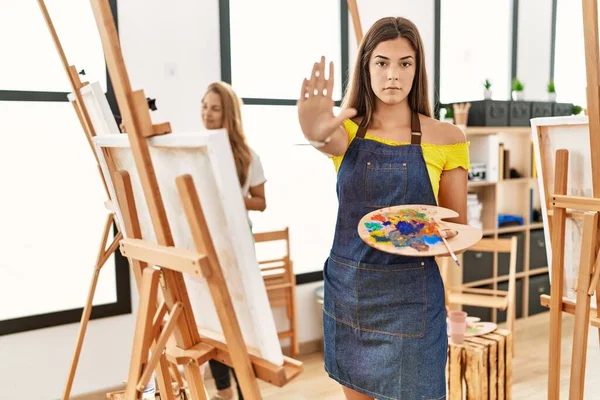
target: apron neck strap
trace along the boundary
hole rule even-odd
[[[421,137],[422,135],[421,130],[421,126],[419,118],[418,113],[413,111],[411,117],[411,144],[415,144],[420,145],[421,143]],[[368,126],[366,124],[366,118],[363,117],[359,125],[356,136],[364,140]]]
[[[417,112],[413,111],[412,113],[411,122],[411,144],[415,144],[420,145],[421,143],[421,139],[422,135],[420,122],[419,117]]]

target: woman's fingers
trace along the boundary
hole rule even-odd
[[[316,77],[319,66],[319,63],[314,63],[310,78],[308,84],[307,90],[309,95],[309,97],[315,96],[314,92],[316,83]]]
[[[333,63],[334,62],[330,61],[329,66],[329,74],[326,86],[327,93],[327,97],[332,98],[333,89],[334,83],[334,68]]]
[[[303,101],[307,99],[308,95],[308,81],[305,77],[303,80],[301,88],[300,101]]]
[[[319,63],[318,74],[316,78],[316,87],[317,91],[316,92],[318,96],[323,96],[326,83],[325,76],[324,78],[325,68],[325,58],[326,57],[322,56]]]

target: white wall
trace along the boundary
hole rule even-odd
[[[170,2],[155,0],[121,0],[118,5],[121,44],[132,83],[133,89],[144,89],[147,96],[156,98],[158,110],[152,114],[155,121],[170,121],[175,130],[192,130],[200,127],[200,98],[209,82],[220,79],[219,21],[217,0]],[[0,386],[2,390],[1,399],[49,399],[60,398],[64,387],[79,328],[79,323],[0,337]],[[134,314],[90,321],[72,393],[74,395],[109,388],[121,384],[127,375],[135,321]],[[175,66],[175,76],[170,76],[165,71],[167,66]],[[95,254],[91,254],[89,266],[90,278]],[[137,307],[137,296],[133,294],[134,307]],[[98,207],[103,207],[103,198],[98,200]]]
[[[547,101],[547,86],[550,76],[551,39],[552,21],[552,2],[548,0],[529,0],[519,1],[517,62],[517,76],[524,85],[524,95],[526,100],[538,100]]]

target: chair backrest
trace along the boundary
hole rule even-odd
[[[263,271],[278,268],[285,268],[286,272],[286,276],[290,279],[294,278],[292,263],[290,255],[290,251],[289,228],[286,227],[285,229],[273,231],[254,233],[254,239],[257,244],[257,255],[260,267]],[[266,246],[274,245],[262,252],[259,251],[260,244],[264,244]],[[284,245],[283,252],[281,248],[281,244]],[[284,243],[280,244],[275,242],[282,242]],[[261,256],[266,253],[266,257]],[[277,249],[274,247],[278,244]]]
[[[488,252],[510,253],[512,250],[512,245],[513,239],[516,245],[516,237],[513,237],[509,239],[499,239],[483,238],[478,242],[467,250],[471,251]]]
[[[511,300],[510,301],[515,301],[516,289],[516,276],[517,246],[518,243],[516,235],[510,238],[502,239],[483,238],[474,245],[469,248],[468,251],[481,252],[491,252],[506,253],[510,254],[509,267],[508,294]],[[446,292],[453,286],[449,281],[450,277],[449,275],[450,268],[453,263],[450,257],[445,257],[438,260],[443,281],[447,289]]]

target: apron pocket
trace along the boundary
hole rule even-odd
[[[425,333],[426,311],[426,288],[425,267],[421,262],[391,265],[381,265],[359,264],[357,280],[358,284],[357,295],[358,299],[358,322],[361,330],[398,336],[423,337]]]
[[[324,304],[323,309],[325,313],[337,321],[356,328],[358,327],[357,312],[357,279],[358,271],[354,262],[349,260],[330,255],[325,265],[323,276],[324,280]]]
[[[373,208],[382,208],[405,203],[407,178],[407,163],[367,161],[365,177],[365,206]]]

